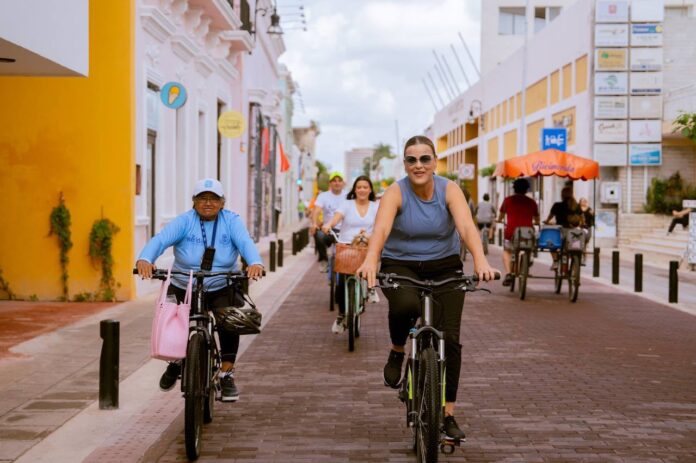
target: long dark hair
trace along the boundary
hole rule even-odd
[[[356,194],[355,192],[358,181],[364,181],[368,182],[370,188],[369,201],[375,201],[376,197],[375,196],[373,185],[369,177],[365,175],[360,175],[362,176],[357,177],[353,184],[352,188],[346,197],[348,200],[352,200],[356,199]]]
[[[404,146],[404,157],[407,148],[414,145],[423,144],[428,145],[431,149],[434,156],[436,156],[436,152],[435,147],[432,141],[428,137],[421,135],[417,135],[408,139]]]

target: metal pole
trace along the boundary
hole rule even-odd
[[[526,0],[525,7],[525,31],[523,51],[522,83],[521,94],[521,106],[520,123],[518,137],[518,153],[522,153],[526,152],[525,140],[526,134],[526,92],[527,70],[528,43],[529,31],[527,30],[528,22],[530,1]]]
[[[612,283],[615,284],[619,284],[619,251],[617,250],[612,252]]]
[[[99,381],[99,409],[119,409],[119,345],[120,325],[119,321],[108,319],[100,321],[100,336],[103,340],[100,360]]]
[[[279,267],[283,267],[284,251],[284,243],[282,239],[279,239],[278,242],[277,266]]]
[[[643,255],[640,253],[635,254],[635,267],[634,272],[635,270],[634,281],[634,292],[642,292],[643,274]]]
[[[444,77],[444,75],[436,64],[434,67],[436,73],[440,79],[443,86],[445,90],[445,92],[450,102],[454,97],[451,90]]]
[[[452,71],[445,56],[444,57],[444,53],[441,57],[445,67],[447,70],[452,80],[457,91],[458,95],[462,93],[455,79]]]
[[[297,254],[297,234],[298,233],[294,232],[292,234],[292,241],[291,245],[292,249],[292,254],[293,256]]]
[[[271,241],[270,243],[269,256],[269,269],[271,272],[275,272],[276,268],[276,245],[275,241]]]
[[[670,261],[669,266],[669,303],[678,303],[678,273],[679,261]]]
[[[435,111],[437,112],[438,110],[437,106],[433,97],[429,89],[425,80],[425,78],[423,78],[422,81],[424,86],[433,106]]]
[[[472,86],[471,85],[470,80],[469,80],[459,56],[453,44],[450,44],[451,49],[463,75],[468,87]]]
[[[480,74],[479,70],[467,45],[461,33],[462,32],[458,32],[459,37],[465,49],[477,75],[480,79]],[[525,13],[525,17],[526,19],[526,15]]]
[[[600,275],[600,248],[595,247],[594,249],[593,256],[593,277],[599,277]]]
[[[444,100],[441,95],[430,72],[428,70],[427,74],[436,93],[440,101],[442,106],[445,106]]]
[[[444,66],[440,60],[435,50],[432,50],[433,55],[435,56],[436,64],[436,68],[440,71],[449,90],[451,94],[451,99],[454,99],[458,94],[450,81],[448,77]]]

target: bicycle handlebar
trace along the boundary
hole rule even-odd
[[[430,280],[420,280],[403,275],[392,273],[378,273],[376,277],[380,280],[388,280],[386,281],[400,280],[408,282],[422,288],[437,288],[453,282],[465,283],[467,285],[471,285],[479,281],[478,275],[463,275],[456,277],[447,278],[443,280],[436,281]],[[501,274],[497,271],[494,276],[494,280],[500,280]]]
[[[194,279],[200,277],[204,278],[218,276],[224,276],[233,280],[247,280],[249,277],[241,272],[235,272],[231,271],[223,272],[211,272],[199,270],[197,271],[193,271],[193,275]],[[163,269],[155,269],[152,274],[152,279],[159,279],[163,280],[167,278],[168,271]],[[191,273],[181,271],[171,270],[171,275],[179,275],[188,277]],[[138,275],[138,271],[136,267],[132,270],[134,275]],[[265,270],[263,273],[265,277]]]

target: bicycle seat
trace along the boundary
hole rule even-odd
[[[538,249],[543,250],[555,251],[561,248],[562,244],[562,239],[561,228],[558,226],[545,226],[540,230],[538,239],[537,244]]]

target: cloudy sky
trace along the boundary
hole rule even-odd
[[[462,91],[466,86],[449,44],[454,44],[462,59],[470,80],[475,81],[474,70],[467,60],[457,32],[461,30],[478,65],[480,34],[480,0],[278,0],[279,12],[284,18],[286,52],[281,59],[289,68],[300,89],[305,111],[297,103],[294,125],[304,125],[311,119],[317,121],[322,132],[318,139],[317,157],[340,171],[343,167],[343,153],[355,147],[370,147],[381,142],[396,146],[395,120],[398,120],[400,143],[412,135],[419,134],[431,123],[434,112],[433,106],[423,86],[422,79],[436,65],[432,50],[445,55]],[[308,26],[306,32],[292,30],[291,19],[297,16],[297,5],[304,5]]]

